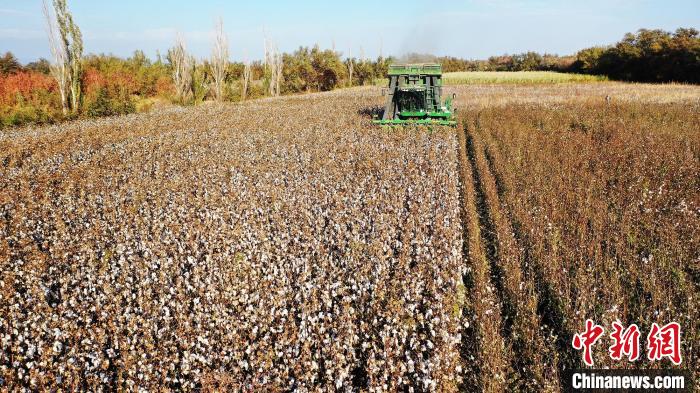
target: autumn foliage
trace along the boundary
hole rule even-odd
[[[0,75],[0,105],[7,106],[12,106],[24,102],[29,102],[33,104],[38,104],[42,95],[54,93],[56,90],[56,83],[54,79],[47,75],[32,71],[22,71],[12,74]]]
[[[104,55],[88,55],[83,60],[83,72],[81,78],[81,86],[83,103],[81,112],[66,116],[61,113],[60,97],[55,80],[49,75],[48,62],[31,63],[24,67],[9,53],[0,59],[0,127],[34,123],[52,122],[69,118],[111,115],[135,112],[137,102],[146,99],[156,99],[169,100],[173,93],[172,82],[168,65],[161,61],[152,62],[141,52],[137,51],[133,56],[126,59]]]

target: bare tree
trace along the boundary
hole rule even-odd
[[[354,61],[352,57],[351,49],[349,49],[348,54],[348,64],[349,84],[350,88],[352,85],[353,74],[354,68]]]
[[[70,103],[70,80],[71,76],[69,68],[68,57],[68,49],[64,40],[60,40],[55,14],[52,13],[48,5],[47,0],[42,1],[44,17],[46,21],[49,44],[53,58],[53,62],[50,68],[52,76],[56,79],[61,100],[63,113],[64,115],[68,114]]]
[[[83,48],[82,35],[67,7],[66,0],[53,0],[53,13],[47,0],[43,0],[42,5],[47,27],[48,38],[53,60],[51,67],[51,72],[58,84],[64,115],[72,111],[79,112],[82,102],[81,80],[82,76],[82,56]]]
[[[212,57],[211,61],[212,67],[212,71],[214,82],[214,94],[217,101],[223,101],[225,83],[226,71],[229,60],[229,55],[228,40],[223,28],[223,22],[221,18],[217,22],[215,33],[214,46],[212,52]]]
[[[273,63],[274,55],[274,50],[271,46],[271,44],[266,36],[264,42],[264,51],[265,55],[264,58],[264,71],[269,83],[268,88],[269,94],[274,96],[274,91],[275,81],[274,83],[275,75],[275,68]]]
[[[275,43],[268,39],[266,35],[264,37],[264,46],[265,56],[264,60],[266,76],[269,76],[269,82],[268,91],[271,96],[279,96],[280,91],[283,67],[283,56],[279,51]]]
[[[83,72],[82,65],[82,60],[83,46],[82,35],[78,27],[74,22],[71,14],[65,11],[67,22],[68,31],[71,38],[71,43],[69,47],[71,76],[71,91],[72,107],[74,111],[79,112],[82,106],[82,76]],[[65,8],[65,0],[62,1]]]
[[[267,71],[268,63],[268,39],[266,31],[264,25],[262,28],[263,38],[264,50],[263,67],[264,71]]]
[[[242,83],[241,100],[244,101],[246,100],[249,85],[251,76],[251,70],[250,63],[246,56],[244,60],[244,68],[242,77],[243,79]]]
[[[279,96],[281,91],[280,87],[281,87],[282,74],[283,68],[283,57],[282,55],[275,46],[275,54],[274,59],[275,73],[275,96]]]
[[[192,86],[194,66],[194,58],[188,54],[183,36],[179,34],[176,37],[175,45],[169,52],[170,61],[172,66],[173,78],[175,86],[177,99],[184,103],[188,101],[192,95]]]

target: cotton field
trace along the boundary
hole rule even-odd
[[[2,349],[0,371],[5,385],[35,389],[61,386],[70,390],[226,388],[236,390],[396,389],[411,386],[421,390],[457,385],[460,304],[455,294],[462,272],[458,185],[454,132],[440,130],[432,133],[390,132],[365,125],[359,113],[366,98],[359,92],[254,102],[241,106],[209,106],[28,131],[3,139],[1,234]]]
[[[457,92],[460,122],[457,128],[380,129],[371,125],[370,115],[383,100],[375,87],[249,101],[243,104],[207,104],[185,108],[166,108],[142,114],[7,131],[0,136],[0,391],[409,391],[561,391],[565,369],[582,367],[581,354],[570,346],[588,318],[609,328],[612,322],[635,323],[646,333],[652,323],[678,322],[682,327],[682,366],[660,361],[617,362],[608,357],[606,336],[594,350],[595,366],[618,368],[683,368],[698,376],[698,256],[699,88],[680,85],[639,85],[605,82],[538,86],[475,85],[446,88],[446,94]]]

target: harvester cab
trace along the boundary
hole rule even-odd
[[[456,126],[452,104],[452,98],[448,98],[442,101],[442,70],[440,64],[395,64],[389,66],[388,73],[389,85],[386,91],[386,104],[381,119],[372,120],[376,124],[384,125],[429,124]]]

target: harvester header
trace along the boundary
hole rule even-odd
[[[381,119],[374,120],[375,124],[385,125],[432,124],[456,126],[452,109],[452,99],[449,98],[442,102],[442,68],[440,64],[391,64],[388,69],[389,84],[385,106]]]

